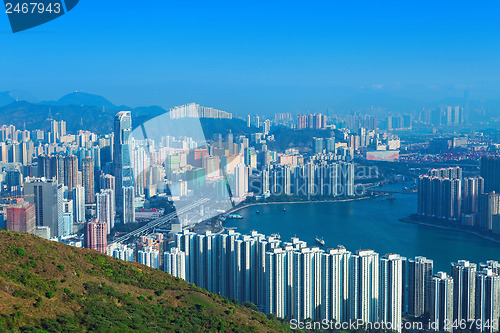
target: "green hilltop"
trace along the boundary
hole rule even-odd
[[[290,331],[288,323],[256,311],[253,303],[238,305],[221,296],[216,295],[166,273],[136,263],[126,262],[104,255],[93,250],[76,248],[60,243],[45,240],[33,235],[0,230],[0,332],[286,332]]]

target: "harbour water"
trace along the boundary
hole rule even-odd
[[[424,256],[434,260],[435,271],[441,270],[449,272],[451,262],[464,259],[477,263],[491,259],[500,261],[500,244],[469,234],[457,231],[413,224],[398,220],[416,212],[417,198],[416,193],[395,193],[393,201],[382,198],[344,202],[322,203],[274,204],[253,206],[237,211],[244,219],[229,220],[223,225],[227,227],[237,227],[237,232],[246,233],[255,230],[266,235],[279,233],[283,241],[295,236],[307,242],[309,246],[316,246],[315,237],[324,238],[325,248],[343,245],[349,250],[353,252],[359,249],[372,249],[381,254],[390,253],[397,253],[405,257]],[[389,185],[389,189],[402,189],[403,183]]]

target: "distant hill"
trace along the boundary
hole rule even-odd
[[[52,120],[65,120],[67,124],[67,132],[74,133],[81,129],[87,129],[101,134],[112,132],[112,124],[115,111],[105,110],[99,107],[91,106],[63,105],[52,105],[34,104],[24,101],[19,102],[15,102],[0,108],[0,116],[1,124],[14,125],[18,128],[31,130],[38,129],[46,130],[50,129],[49,112]]]
[[[204,133],[206,138],[212,138],[214,134],[220,133],[224,136],[231,132],[235,137],[239,135],[246,135],[258,132],[259,130],[255,127],[247,127],[246,122],[240,119],[215,119],[205,118],[199,120],[204,131]]]
[[[76,92],[65,95],[56,101],[44,101],[39,104],[48,105],[56,105],[63,106],[61,105],[92,106],[102,108],[108,108],[114,110],[118,108],[111,102],[105,98],[101,96],[82,92]]]
[[[134,128],[143,123],[157,116],[165,113],[168,112],[168,111],[158,106],[149,106],[147,107],[138,107],[132,110],[131,109],[132,115],[132,124]],[[124,110],[130,110],[128,109],[121,109]]]
[[[135,263],[121,261],[88,249],[81,249],[43,239],[33,235],[2,231],[0,233],[0,332],[193,332],[286,332],[291,331],[286,323],[252,309],[253,305],[240,306],[223,297],[213,294],[163,272]]]
[[[275,141],[269,142],[268,147],[279,151],[283,151],[289,148],[293,147],[298,148],[302,151],[312,150],[313,140],[314,137],[323,138],[335,137],[335,131],[331,130],[307,129],[298,130],[294,130],[284,126],[280,126],[272,129],[271,134],[274,134]]]
[[[104,134],[111,133],[113,129],[113,120],[117,110],[130,110],[132,113],[132,123],[134,128],[147,121],[157,116],[169,112],[158,106],[139,107],[133,109],[125,107],[119,109],[115,109],[99,106],[68,104],[59,104],[55,105],[43,104],[35,104],[23,101],[18,102],[14,102],[0,108],[0,125],[4,124],[8,125],[13,124],[18,128],[32,130],[36,129],[47,130],[51,129],[49,119],[60,120],[66,121],[68,133],[75,133],[79,130],[88,130],[100,134]],[[216,133],[227,134],[230,130],[235,135],[245,135],[258,131],[255,127],[248,128],[243,120],[237,119],[199,119],[205,133],[205,137],[210,138]]]

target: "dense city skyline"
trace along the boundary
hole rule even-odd
[[[468,107],[446,106],[412,115],[400,114],[379,117],[365,114],[343,115],[277,113],[269,118],[249,115],[238,122],[251,132],[235,135],[229,127],[206,138],[200,120],[226,121],[234,119],[232,113],[192,103],[176,107],[133,128],[131,111],[120,111],[115,114],[112,128],[100,135],[86,130],[68,131],[65,120],[49,119],[49,130],[21,130],[12,125],[0,127],[1,190],[5,197],[0,222],[10,230],[29,233],[78,247],[85,247],[128,261],[135,261],[180,277],[200,287],[243,303],[252,302],[261,311],[300,322],[307,319],[343,322],[385,323],[397,331],[414,320],[431,329],[451,331],[454,326],[472,322],[480,331],[493,332],[498,330],[500,287],[497,262],[491,256],[476,265],[463,256],[451,264],[451,272],[433,271],[432,260],[422,257],[408,259],[396,253],[383,254],[373,250],[348,251],[342,247],[326,249],[324,239],[316,237],[317,246],[309,246],[298,238],[282,242],[279,235],[241,234],[224,227],[225,220],[242,218],[236,211],[252,204],[279,201],[322,201],[395,200],[393,193],[376,189],[386,182],[400,182],[401,175],[387,167],[400,159],[400,152],[409,157],[416,151],[438,156],[456,147],[472,149],[490,140],[472,130],[471,137],[454,134],[453,129],[466,122]],[[418,211],[407,217],[407,221],[469,232],[496,243],[500,229],[498,194],[484,192],[496,190],[500,182],[497,172],[497,147],[493,145],[489,151],[482,151],[479,173],[483,177],[465,177],[461,167],[430,168],[425,175],[418,175],[419,168],[407,168],[415,182],[412,188],[402,188],[401,193],[418,193]],[[415,129],[426,129],[437,126],[450,134],[431,139],[424,149],[401,140]],[[307,145],[279,147],[274,133],[284,129],[308,138]]]

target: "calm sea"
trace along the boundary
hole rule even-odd
[[[406,257],[425,256],[434,260],[435,271],[441,270],[449,272],[450,263],[462,259],[477,263],[491,259],[500,260],[500,244],[485,240],[476,236],[455,231],[406,223],[398,220],[416,212],[417,195],[409,193],[394,194],[395,200],[389,201],[382,198],[347,202],[262,205],[249,207],[239,211],[243,219],[226,221],[225,227],[237,227],[237,232],[246,233],[255,230],[266,235],[279,233],[283,241],[295,236],[307,242],[311,246],[315,246],[315,236],[325,238],[325,248],[343,245],[349,250],[353,252],[359,249],[372,249],[381,254],[396,253]],[[401,189],[405,184],[389,185],[391,189]]]

